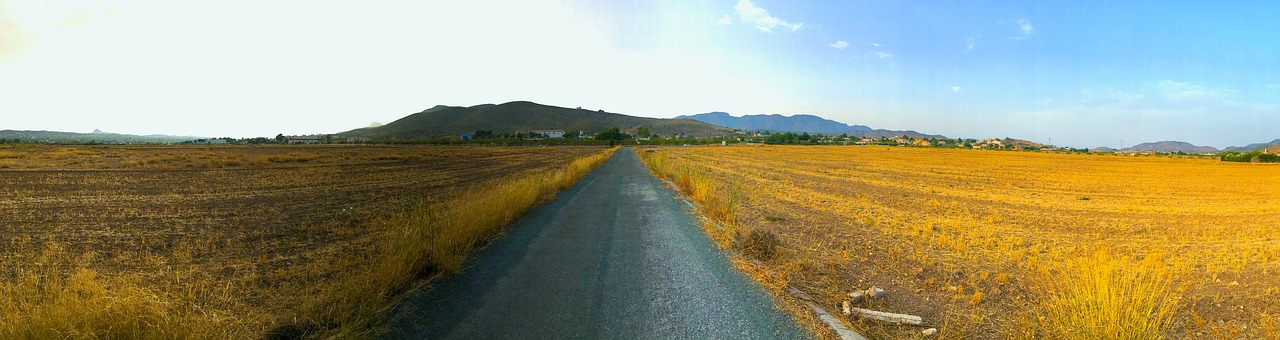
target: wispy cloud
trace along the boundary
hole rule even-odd
[[[829,46],[838,49],[844,49],[848,47],[849,43],[845,41],[837,41],[828,45]]]
[[[803,22],[795,23],[791,23],[776,17],[771,16],[766,9],[756,6],[751,0],[739,0],[735,8],[740,20],[751,25],[764,32],[773,32],[774,28],[780,28],[795,32],[803,27]]]
[[[1181,140],[1200,145],[1212,145],[1220,148],[1232,145],[1240,145],[1275,138],[1273,126],[1280,123],[1279,104],[1250,102],[1238,94],[1235,89],[1178,81],[1164,80],[1119,87],[1087,87],[1080,90],[1078,97],[1063,98],[1034,111],[1010,113],[1009,125],[1003,128],[1021,128],[1027,131],[1089,131],[1075,136],[1054,136],[1054,141],[1064,145],[1095,146],[1106,144],[1115,148],[1121,138],[1128,140],[1128,146],[1142,141]]]
[[[951,92],[953,92],[957,93],[962,91],[962,87],[960,86],[951,86],[950,89]]]
[[[726,14],[717,21],[718,26],[719,25],[729,25],[733,23],[733,18],[732,20],[731,16]]]
[[[1229,89],[1208,88],[1204,86],[1188,82],[1181,82],[1166,80],[1158,83],[1156,87],[1157,91],[1166,99],[1178,101],[1202,101],[1200,100],[1214,101],[1235,97],[1236,91]]]
[[[974,38],[966,38],[966,51],[972,51],[975,47],[975,42],[976,42]]]
[[[887,59],[895,57],[891,54],[883,52],[874,52],[874,55],[878,58],[883,59]]]
[[[1015,21],[1016,24],[1018,25],[1019,31],[1017,35],[1006,37],[1006,39],[1015,40],[1021,40],[1029,38],[1034,34],[1035,28],[1033,24],[1026,18],[1022,18]]]

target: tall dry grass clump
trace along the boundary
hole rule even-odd
[[[1043,287],[1048,294],[1041,306],[1043,310],[1042,326],[1050,338],[1065,339],[1159,339],[1170,322],[1181,294],[1172,283],[1173,270],[1166,266],[1162,256],[1150,255],[1140,261],[1112,257],[1107,251],[1098,251],[1092,256],[1073,260],[1065,265],[1065,271],[1056,275],[1048,275]]]
[[[210,338],[247,338],[255,335],[243,333],[252,316],[224,313],[218,304],[234,300],[233,293],[228,289],[218,290],[209,282],[198,282],[186,289],[173,289],[173,285],[144,285],[137,276],[100,276],[93,270],[84,267],[84,258],[77,260],[59,245],[51,243],[45,246],[37,260],[8,269],[16,280],[0,283],[0,339],[50,339],[83,338],[135,339]]]
[[[499,233],[501,229],[560,190],[567,188],[611,157],[616,147],[606,151],[578,159],[555,171],[532,174],[489,187],[477,188],[457,198],[438,205],[419,204],[407,213],[382,219],[377,223],[387,230],[382,248],[376,251],[369,271],[351,276],[311,308],[315,319],[301,324],[286,325],[275,333],[289,335],[308,335],[313,332],[332,333],[341,337],[362,337],[370,334],[372,326],[389,302],[408,289],[419,278],[436,270],[457,271],[467,255]]]

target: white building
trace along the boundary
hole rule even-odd
[[[564,138],[564,130],[528,130],[529,134],[539,134],[548,138]]]
[[[287,136],[286,139],[288,144],[319,144],[323,141],[323,137],[318,135],[313,135],[309,136]]]

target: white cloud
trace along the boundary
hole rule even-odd
[[[830,46],[830,47],[838,49],[844,49],[848,47],[850,43],[843,41],[837,41],[828,45]]]
[[[1163,97],[1167,99],[1181,101],[1204,100],[1220,100],[1235,96],[1235,91],[1228,89],[1221,89],[1207,88],[1201,85],[1188,82],[1179,82],[1167,80],[1158,83],[1156,88]]]
[[[891,54],[883,52],[875,52],[874,55],[878,58],[883,59],[887,59],[895,57]]]
[[[729,25],[733,23],[733,20],[730,16],[726,14],[721,18],[717,21],[718,25]]]
[[[950,89],[951,92],[961,92],[962,90],[961,86],[951,86]]]
[[[968,51],[972,51],[975,47],[975,39],[973,38],[966,38],[966,42],[967,42],[966,46],[966,50]]]
[[[882,46],[881,44],[877,43],[873,43],[871,44],[873,47],[877,47],[877,48]]]
[[[1031,22],[1027,18],[1023,18],[1015,21],[1019,28],[1019,31],[1017,35],[1006,37],[1006,39],[1015,40],[1021,40],[1029,38],[1033,35],[1035,28]]]
[[[767,10],[757,6],[749,0],[739,0],[735,9],[741,21],[751,24],[763,32],[771,32],[776,28],[780,27],[794,32],[800,29],[804,23],[790,23],[786,21],[770,15]]]

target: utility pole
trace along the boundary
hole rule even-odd
[[[1124,148],[1124,141],[1122,138],[1120,141],[1120,150],[1123,150]]]

